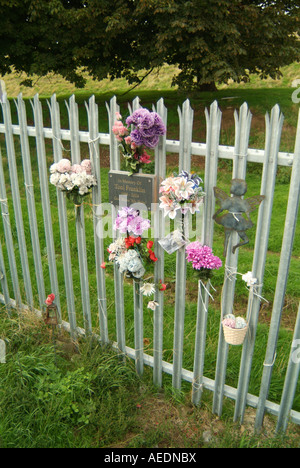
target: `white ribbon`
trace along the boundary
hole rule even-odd
[[[267,300],[257,292],[257,288],[261,287],[263,285],[257,283],[257,278],[254,278],[252,272],[250,271],[249,270],[246,274],[242,275],[242,278],[247,284],[248,289],[256,296],[267,303],[269,303],[269,301]]]
[[[240,221],[237,217],[236,215],[242,214],[242,212],[230,212],[238,223]]]
[[[205,302],[202,295],[201,286],[203,287],[203,288],[213,301],[214,301],[214,299],[213,297],[202,280],[199,280],[198,285],[198,292],[205,311],[207,314],[207,309],[205,303]],[[215,292],[216,290],[212,285],[210,280],[208,280],[208,285],[210,285]]]

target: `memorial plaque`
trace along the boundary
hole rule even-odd
[[[109,201],[115,206],[120,206],[120,200],[127,197],[127,206],[138,203],[144,204],[148,210],[151,210],[151,204],[157,202],[156,189],[156,179],[155,175],[149,174],[142,174],[140,173],[129,176],[126,172],[118,171],[109,171]]]

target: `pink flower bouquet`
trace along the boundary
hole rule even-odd
[[[206,245],[202,245],[198,240],[187,245],[186,249],[187,257],[187,261],[192,263],[192,268],[199,273],[199,278],[208,279],[212,276],[213,270],[216,270],[222,267],[222,262],[219,257],[213,255],[212,249]]]
[[[160,202],[160,206],[164,211],[164,215],[167,216],[174,220],[178,211],[183,215],[190,211],[193,214],[199,210],[200,206],[203,202],[203,199],[205,194],[201,186],[203,182],[199,176],[195,174],[190,174],[183,170],[178,176],[174,175],[164,180],[161,184],[160,193],[161,193]]]

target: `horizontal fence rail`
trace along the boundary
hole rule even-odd
[[[264,155],[264,150],[249,148],[247,154],[247,162],[262,163]],[[234,160],[234,147],[222,145],[218,145],[218,155],[219,159]],[[293,153],[283,152],[278,152],[278,165],[291,167],[293,164]],[[191,142],[191,154],[197,156],[206,156],[206,150],[207,148],[205,143]],[[180,147],[180,142],[175,140],[165,140],[165,146],[166,152],[175,153],[179,153]],[[109,134],[98,132],[97,137],[100,145],[111,145],[111,138]],[[79,133],[79,141],[82,143],[90,143],[91,139],[90,138],[89,132],[80,130]],[[60,139],[63,141],[71,141],[70,130],[62,129],[60,133]],[[48,128],[44,128],[43,135],[45,139],[51,139],[55,138],[52,129]],[[27,127],[27,133],[29,137],[36,137],[36,131],[35,127]],[[16,125],[12,125],[12,134],[18,136],[20,135],[20,126],[15,124]],[[5,133],[5,129],[4,124],[0,124],[0,133]]]
[[[247,405],[256,409],[255,430],[262,430],[265,411],[278,418],[276,431],[285,433],[289,421],[300,425],[300,413],[292,409],[299,378],[300,364],[295,359],[295,343],[299,343],[299,308],[290,353],[280,404],[268,399],[289,272],[299,207],[300,141],[300,112],[294,154],[279,151],[284,118],[278,106],[274,106],[270,114],[266,114],[265,149],[249,148],[252,115],[246,102],[234,113],[235,129],[235,146],[220,145],[222,114],[216,101],[205,111],[206,127],[206,143],[193,142],[194,112],[188,99],[178,108],[179,130],[179,141],[162,136],[154,152],[155,161],[154,172],[158,181],[166,177],[166,153],[179,154],[178,170],[191,171],[191,156],[204,156],[204,190],[206,194],[203,209],[197,216],[200,227],[197,236],[203,244],[213,247],[215,200],[212,189],[217,185],[219,160],[232,160],[232,178],[247,179],[247,163],[258,163],[262,169],[260,193],[265,195],[265,199],[258,209],[252,267],[252,274],[257,280],[257,287],[248,289],[247,318],[249,329],[241,350],[239,374],[236,388],[226,384],[231,348],[225,340],[221,323],[224,313],[233,313],[236,297],[236,284],[239,273],[239,250],[232,254],[232,246],[236,244],[237,234],[231,237],[224,265],[224,278],[220,300],[221,313],[216,346],[216,362],[214,378],[205,377],[206,344],[209,337],[208,322],[213,291],[211,283],[195,282],[197,305],[194,328],[195,334],[191,369],[184,369],[184,344],[189,339],[186,335],[187,315],[187,268],[185,246],[177,251],[174,290],[174,323],[166,324],[164,313],[164,292],[156,291],[154,300],[159,304],[152,315],[153,355],[144,350],[145,309],[139,283],[132,284],[132,313],[128,322],[128,295],[123,276],[115,266],[112,278],[107,276],[101,265],[106,255],[103,214],[98,209],[102,203],[102,187],[109,182],[101,179],[102,146],[108,146],[111,171],[120,171],[120,156],[118,144],[111,130],[117,113],[120,109],[115,96],[106,105],[109,133],[99,133],[99,110],[94,95],[85,104],[88,130],[80,130],[78,106],[73,95],[65,102],[69,128],[61,128],[60,114],[62,104],[58,102],[54,94],[47,102],[51,126],[45,128],[42,102],[37,94],[31,102],[34,123],[29,125],[25,102],[20,94],[15,102],[18,124],[12,124],[12,103],[4,93],[2,100],[2,119],[0,133],[4,135],[6,159],[0,151],[0,201],[3,226],[0,239],[0,282],[2,290],[0,301],[9,309],[32,310],[40,316],[49,288],[55,293],[61,326],[69,332],[74,340],[80,335],[87,336],[96,335],[102,344],[110,343],[122,355],[126,355],[135,360],[137,372],[142,376],[145,366],[152,366],[154,385],[163,386],[163,374],[170,374],[174,391],[180,390],[183,379],[192,385],[192,404],[200,405],[204,389],[213,392],[213,412],[221,417],[225,397],[235,401],[234,420],[243,423]],[[259,392],[256,396],[249,393],[258,324],[263,298],[263,288],[278,166],[291,167],[291,176],[285,224],[271,320],[269,328]],[[62,192],[57,189],[55,201],[49,186],[49,165],[67,156],[74,163],[80,163],[82,155],[81,143],[87,144],[87,149],[98,184],[93,189],[90,211],[82,205],[75,208],[73,226],[70,222],[70,209]],[[166,254],[158,242],[165,235],[166,221],[161,209],[153,213],[154,246],[157,258],[154,269],[154,279],[156,283],[165,279]],[[164,330],[166,326],[173,327],[173,341],[169,361],[164,359]],[[167,127],[168,111],[161,98],[153,108],[161,117]],[[87,227],[91,223],[93,235],[93,272],[91,266],[90,239],[87,239]],[[128,108],[131,113],[140,107],[140,101],[137,97]],[[57,226],[53,225],[53,211],[57,212]],[[34,138],[36,162],[33,157],[32,142]],[[66,150],[62,142],[70,142],[70,149]],[[52,140],[52,151],[46,144],[46,140]],[[27,231],[30,237],[31,248],[26,240]],[[38,177],[33,177],[36,163]],[[134,338],[128,346],[131,331]],[[78,315],[77,309],[82,309],[82,317]],[[19,181],[24,180],[25,192]],[[74,244],[78,255],[74,259]],[[108,284],[112,282],[112,287],[108,293]],[[115,240],[119,234],[112,232]],[[59,264],[58,249],[62,259]]]

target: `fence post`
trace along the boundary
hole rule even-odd
[[[207,109],[205,111],[207,126],[207,148],[205,162],[205,167],[204,190],[205,194],[204,205],[204,218],[202,234],[202,244],[212,247],[213,242],[214,222],[212,218],[214,212],[215,202],[215,198],[213,192],[213,188],[216,184],[217,178],[218,156],[218,150],[221,126],[221,121],[222,115],[216,100],[210,107],[210,115]],[[197,316],[194,361],[194,368],[192,391],[192,403],[199,406],[203,390],[203,373],[205,354],[206,333],[210,284],[210,280],[204,284],[199,280],[198,287],[198,297]]]
[[[80,271],[81,293],[83,313],[85,331],[89,336],[92,332],[92,326],[90,304],[89,282],[88,273],[85,228],[84,209],[83,204],[79,206],[75,207],[76,227],[78,250],[79,267]],[[75,100],[75,96],[74,95],[69,98],[69,104],[66,102],[69,118],[71,138],[71,147],[72,163],[79,164],[81,163],[79,131],[78,105]]]
[[[27,205],[29,217],[29,221],[34,261],[37,285],[39,297],[40,307],[42,307],[46,298],[42,263],[40,245],[37,223],[33,180],[32,175],[32,169],[27,129],[27,121],[26,106],[21,94],[19,94],[18,98],[15,102],[18,114],[20,130],[20,139],[22,155],[22,161],[26,194]]]
[[[27,303],[30,308],[33,308],[33,297],[27,251],[26,241],[24,231],[24,227],[22,211],[17,169],[16,158],[12,125],[10,105],[6,95],[4,93],[2,104],[3,113],[5,128],[7,152],[9,168],[11,188],[16,224],[19,248],[22,268]]]
[[[242,424],[246,403],[253,355],[254,351],[256,332],[261,301],[260,297],[262,292],[264,273],[268,244],[276,177],[278,156],[279,147],[283,122],[283,116],[280,112],[279,106],[276,106],[272,109],[271,118],[266,113],[266,133],[265,156],[261,186],[261,194],[266,197],[259,209],[256,233],[254,255],[252,269],[252,274],[257,280],[257,286],[255,289],[255,295],[251,290],[249,297],[247,315],[249,322],[249,331],[246,336],[243,348],[241,360],[234,419],[236,422],[239,418]]]
[[[134,332],[135,354],[135,358],[136,370],[139,376],[143,375],[144,365],[144,360],[143,356],[144,354],[143,331],[143,295],[140,289],[141,287],[141,281],[137,280],[137,281],[133,279],[134,299]]]
[[[173,350],[173,386],[176,390],[181,388],[182,361],[183,355],[184,325],[185,311],[186,277],[186,256],[185,247],[183,246],[176,252],[176,278],[175,301],[174,335]],[[186,170],[184,171],[190,172],[191,159],[191,143],[193,116],[193,111],[188,100],[186,100],[183,105],[182,113],[179,107],[178,109],[180,124],[180,142],[179,165],[179,171]],[[182,216],[182,226],[184,226],[184,216]],[[188,232],[185,231],[185,235],[188,236]]]
[[[260,391],[258,406],[255,423],[255,430],[259,431],[262,425],[265,409],[265,404],[268,396],[274,362],[276,357],[276,350],[282,310],[284,302],[287,281],[296,227],[297,218],[299,206],[300,190],[299,178],[300,168],[300,110],[299,115],[296,140],[293,165],[290,186],[289,195],[281,253],[274,299],[272,315],[263,372]]]
[[[284,386],[280,405],[278,419],[276,428],[276,432],[285,433],[287,426],[289,417],[296,391],[296,389],[300,371],[300,355],[299,351],[300,339],[300,304],[299,302],[298,312],[295,326],[288,367],[286,374]]]
[[[77,336],[76,314],[73,283],[72,266],[70,249],[69,236],[68,221],[66,205],[66,196],[61,190],[57,189],[58,214],[59,218],[60,234],[63,262],[65,284],[68,313],[70,328],[70,332],[72,339],[76,340]],[[52,138],[54,161],[57,164],[62,158],[62,152],[63,146],[61,140],[61,134],[60,111],[59,104],[57,101],[55,93],[51,98],[50,103],[48,100],[48,105],[50,112],[52,128],[53,133]]]
[[[103,232],[102,218],[98,213],[102,201],[101,190],[100,152],[99,147],[99,133],[98,110],[98,106],[95,100],[95,96],[92,96],[89,100],[89,104],[85,103],[88,117],[89,137],[89,148],[93,170],[97,180],[97,186],[93,188],[93,213],[94,231],[95,253],[98,302],[98,308],[101,340],[104,344],[108,343],[107,310],[107,304],[105,280],[105,272],[101,267],[104,257]]]
[[[164,292],[156,289],[155,300],[159,305],[154,309],[153,340],[154,346],[153,355],[154,359],[153,380],[154,384],[158,386],[162,386],[162,370],[163,348],[163,319],[164,297]],[[154,267],[154,280],[155,284],[159,284],[159,281],[164,282],[164,250],[157,241],[165,236],[165,218],[162,210],[160,210],[157,203],[152,214],[154,217],[154,244],[156,255],[158,259]],[[155,150],[155,171],[157,187],[157,197],[159,197],[159,191],[160,181],[166,178],[166,152],[165,148],[166,144],[166,135],[160,137],[159,143]],[[167,127],[167,110],[161,97],[157,104],[157,112]]]
[[[43,213],[47,252],[49,267],[51,290],[55,295],[56,304],[58,308],[59,315],[61,321],[61,312],[56,262],[54,240],[53,233],[49,191],[49,173],[46,161],[46,154],[43,130],[43,117],[42,106],[37,93],[31,103],[33,111],[36,131],[36,144],[40,184]]]
[[[112,128],[116,119],[116,112],[120,113],[120,108],[117,103],[116,96],[115,96],[110,100],[110,104],[106,103],[106,106],[108,114],[109,124],[110,146],[110,170],[120,170],[120,155],[118,143],[113,133]]]
[[[222,412],[224,390],[229,346],[225,340],[222,327],[222,315],[232,313],[234,298],[238,258],[238,248],[234,254],[231,249],[239,236],[234,232],[230,237],[228,244],[225,267],[225,274],[221,300],[221,314],[217,360],[214,397],[213,402],[213,412],[220,416]],[[245,179],[246,174],[247,154],[248,144],[250,132],[252,116],[248,108],[247,102],[240,107],[240,115],[236,111],[234,115],[236,128],[233,167],[233,178]]]
[[[222,113],[218,106],[218,102],[214,101],[210,107],[210,114],[206,108],[205,113],[207,129],[206,134],[206,148],[205,165],[204,188],[205,195],[204,202],[204,219],[202,231],[202,243],[211,247],[212,247],[213,241],[214,225],[213,216],[215,208],[215,199],[213,191],[213,187],[216,186],[217,180],[218,161],[219,145],[221,126]]]
[[[125,321],[124,298],[124,283],[123,276],[119,271],[118,265],[114,264],[114,281],[115,303],[116,325],[117,343],[119,351],[123,354],[125,354],[126,341],[125,336]],[[110,105],[106,104],[109,120],[110,148],[110,170],[120,170],[120,155],[118,143],[112,131],[112,127],[116,118],[116,112],[120,112],[120,108],[116,100],[115,96],[110,100]],[[115,218],[115,210],[113,210],[112,221],[114,225]],[[114,240],[119,234],[113,231]]]
[[[9,216],[8,203],[5,182],[3,167],[1,148],[0,149],[0,188],[1,208],[1,212],[3,223],[4,232],[10,271],[13,286],[14,296],[16,303],[17,307],[20,307],[22,302],[21,297],[18,275],[12,234]]]
[[[3,254],[2,245],[0,241],[0,285],[1,283],[4,299],[5,305],[8,312],[10,313],[11,305],[10,295],[8,286],[7,279],[5,264]]]
[[[0,80],[0,101],[4,102],[3,101],[3,97],[6,92],[6,88],[4,80]]]
[[[0,339],[0,364],[5,364],[6,362],[6,344],[4,340]]]

